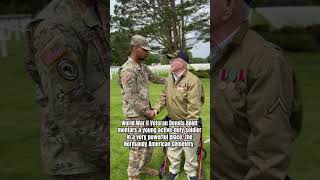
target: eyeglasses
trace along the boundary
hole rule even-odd
[[[140,47],[143,51],[148,52],[149,52],[149,51],[141,47]]]

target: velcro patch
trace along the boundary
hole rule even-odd
[[[46,65],[50,65],[51,64],[57,60],[61,57],[67,52],[67,48],[64,45],[63,37],[59,36],[55,38],[45,47],[45,48],[40,54],[40,58]]]
[[[126,83],[132,78],[132,75],[130,74],[126,74],[125,76],[121,78],[121,82]]]
[[[60,76],[67,80],[72,81],[76,79],[78,75],[78,70],[76,64],[70,60],[66,59],[62,59],[57,65],[58,72]]]

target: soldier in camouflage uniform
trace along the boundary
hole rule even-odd
[[[167,56],[172,60],[170,62],[172,74],[168,77],[166,79],[165,87],[159,98],[158,102],[154,106],[154,110],[156,114],[164,107],[167,109],[170,120],[175,120],[198,121],[200,117],[201,109],[205,99],[203,87],[201,81],[197,76],[193,74],[187,69],[189,61],[189,57],[186,53],[182,51],[178,51],[177,53],[172,55]],[[166,176],[166,180],[172,180],[176,179],[178,175],[180,170],[181,158],[183,152],[185,156],[185,160],[184,169],[187,175],[189,180],[196,180],[197,169],[198,165],[197,158],[197,151],[199,143],[200,137],[200,133],[190,133],[193,138],[194,147],[168,147],[167,151],[167,155],[169,160],[171,164],[169,168],[170,173]]]
[[[108,179],[106,173],[109,163],[109,139],[107,135],[107,111],[106,96],[109,89],[107,84],[108,74],[108,56],[109,12],[102,4],[93,0],[54,0],[41,11],[30,23],[27,28],[26,37],[27,44],[26,67],[36,84],[37,98],[42,113],[41,130],[41,153],[45,171],[50,179],[61,180],[69,179],[94,180]]]
[[[213,30],[212,35],[213,52],[222,54],[215,54],[212,59],[211,88],[211,98],[212,138],[211,148],[212,152],[211,169],[211,178],[221,180],[283,180],[287,179],[288,170],[293,143],[301,129],[302,117],[302,106],[300,93],[293,68],[289,65],[280,48],[265,40],[255,32],[249,29],[248,18],[250,10],[248,4],[251,0],[234,0],[230,1],[220,0],[215,0],[211,12]]]
[[[151,49],[148,45],[146,38],[139,35],[133,36],[130,44],[131,46],[131,53],[127,61],[123,64],[119,70],[119,76],[120,85],[122,89],[123,101],[123,112],[126,120],[145,120],[149,118],[153,118],[155,114],[153,110],[151,110],[149,98],[148,85],[149,81],[159,84],[164,84],[165,78],[153,74],[147,66],[141,63],[148,55]],[[139,173],[145,173],[149,175],[156,176],[158,175],[158,171],[145,166],[150,162],[152,156],[153,148],[151,147],[131,147],[129,155],[128,175],[130,179],[135,180],[139,180]]]

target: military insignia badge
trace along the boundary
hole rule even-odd
[[[184,83],[183,88],[185,91],[186,91],[188,87],[187,83]]]
[[[183,86],[180,82],[178,85],[178,90],[180,91],[184,90]]]
[[[239,81],[244,81],[246,76],[246,71],[244,69],[240,69],[238,72],[238,75],[237,76]]]
[[[63,46],[62,41],[63,37],[62,37],[58,36],[60,37],[55,38],[47,44],[43,51],[41,52],[39,56],[42,61],[47,65],[50,65],[60,58],[67,52],[67,48]]]
[[[132,78],[132,75],[131,74],[127,74],[121,78],[121,82],[126,83]]]
[[[183,90],[184,88],[184,97],[187,97],[187,91],[188,87],[187,83],[184,83]]]
[[[287,111],[287,109],[284,102],[281,97],[278,97],[272,105],[268,110],[269,113],[271,113],[276,109],[279,107],[280,107],[280,108],[285,114]]]
[[[229,81],[233,81],[237,80],[240,81],[244,81],[246,77],[246,71],[243,69],[230,69],[222,68],[220,71],[220,80],[224,81],[228,79]]]
[[[235,81],[237,78],[237,70],[235,69],[230,69],[228,75],[228,79],[231,81]]]
[[[71,81],[76,79],[78,75],[78,71],[77,67],[75,63],[68,59],[63,59],[57,64],[57,68],[60,76],[67,80]]]
[[[228,75],[228,69],[223,68],[223,69],[220,70],[220,79],[223,81],[227,79]]]
[[[41,56],[41,58],[45,64],[49,65],[56,61],[58,59],[66,52],[66,48],[62,47],[57,47],[53,48],[50,48],[45,50]]]

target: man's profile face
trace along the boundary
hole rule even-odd
[[[137,47],[137,50],[136,48],[138,56],[140,60],[145,60],[149,54],[149,51],[144,49],[141,47]]]
[[[213,3],[211,10],[212,12],[211,16],[212,20],[213,28],[217,27],[215,26],[220,26],[224,24],[225,21],[226,20],[222,18],[226,15],[226,9],[229,5],[230,1],[233,1],[231,0],[214,0]]]
[[[171,72],[176,72],[182,69],[184,64],[182,63],[184,63],[182,59],[180,58],[174,58],[170,60]]]

